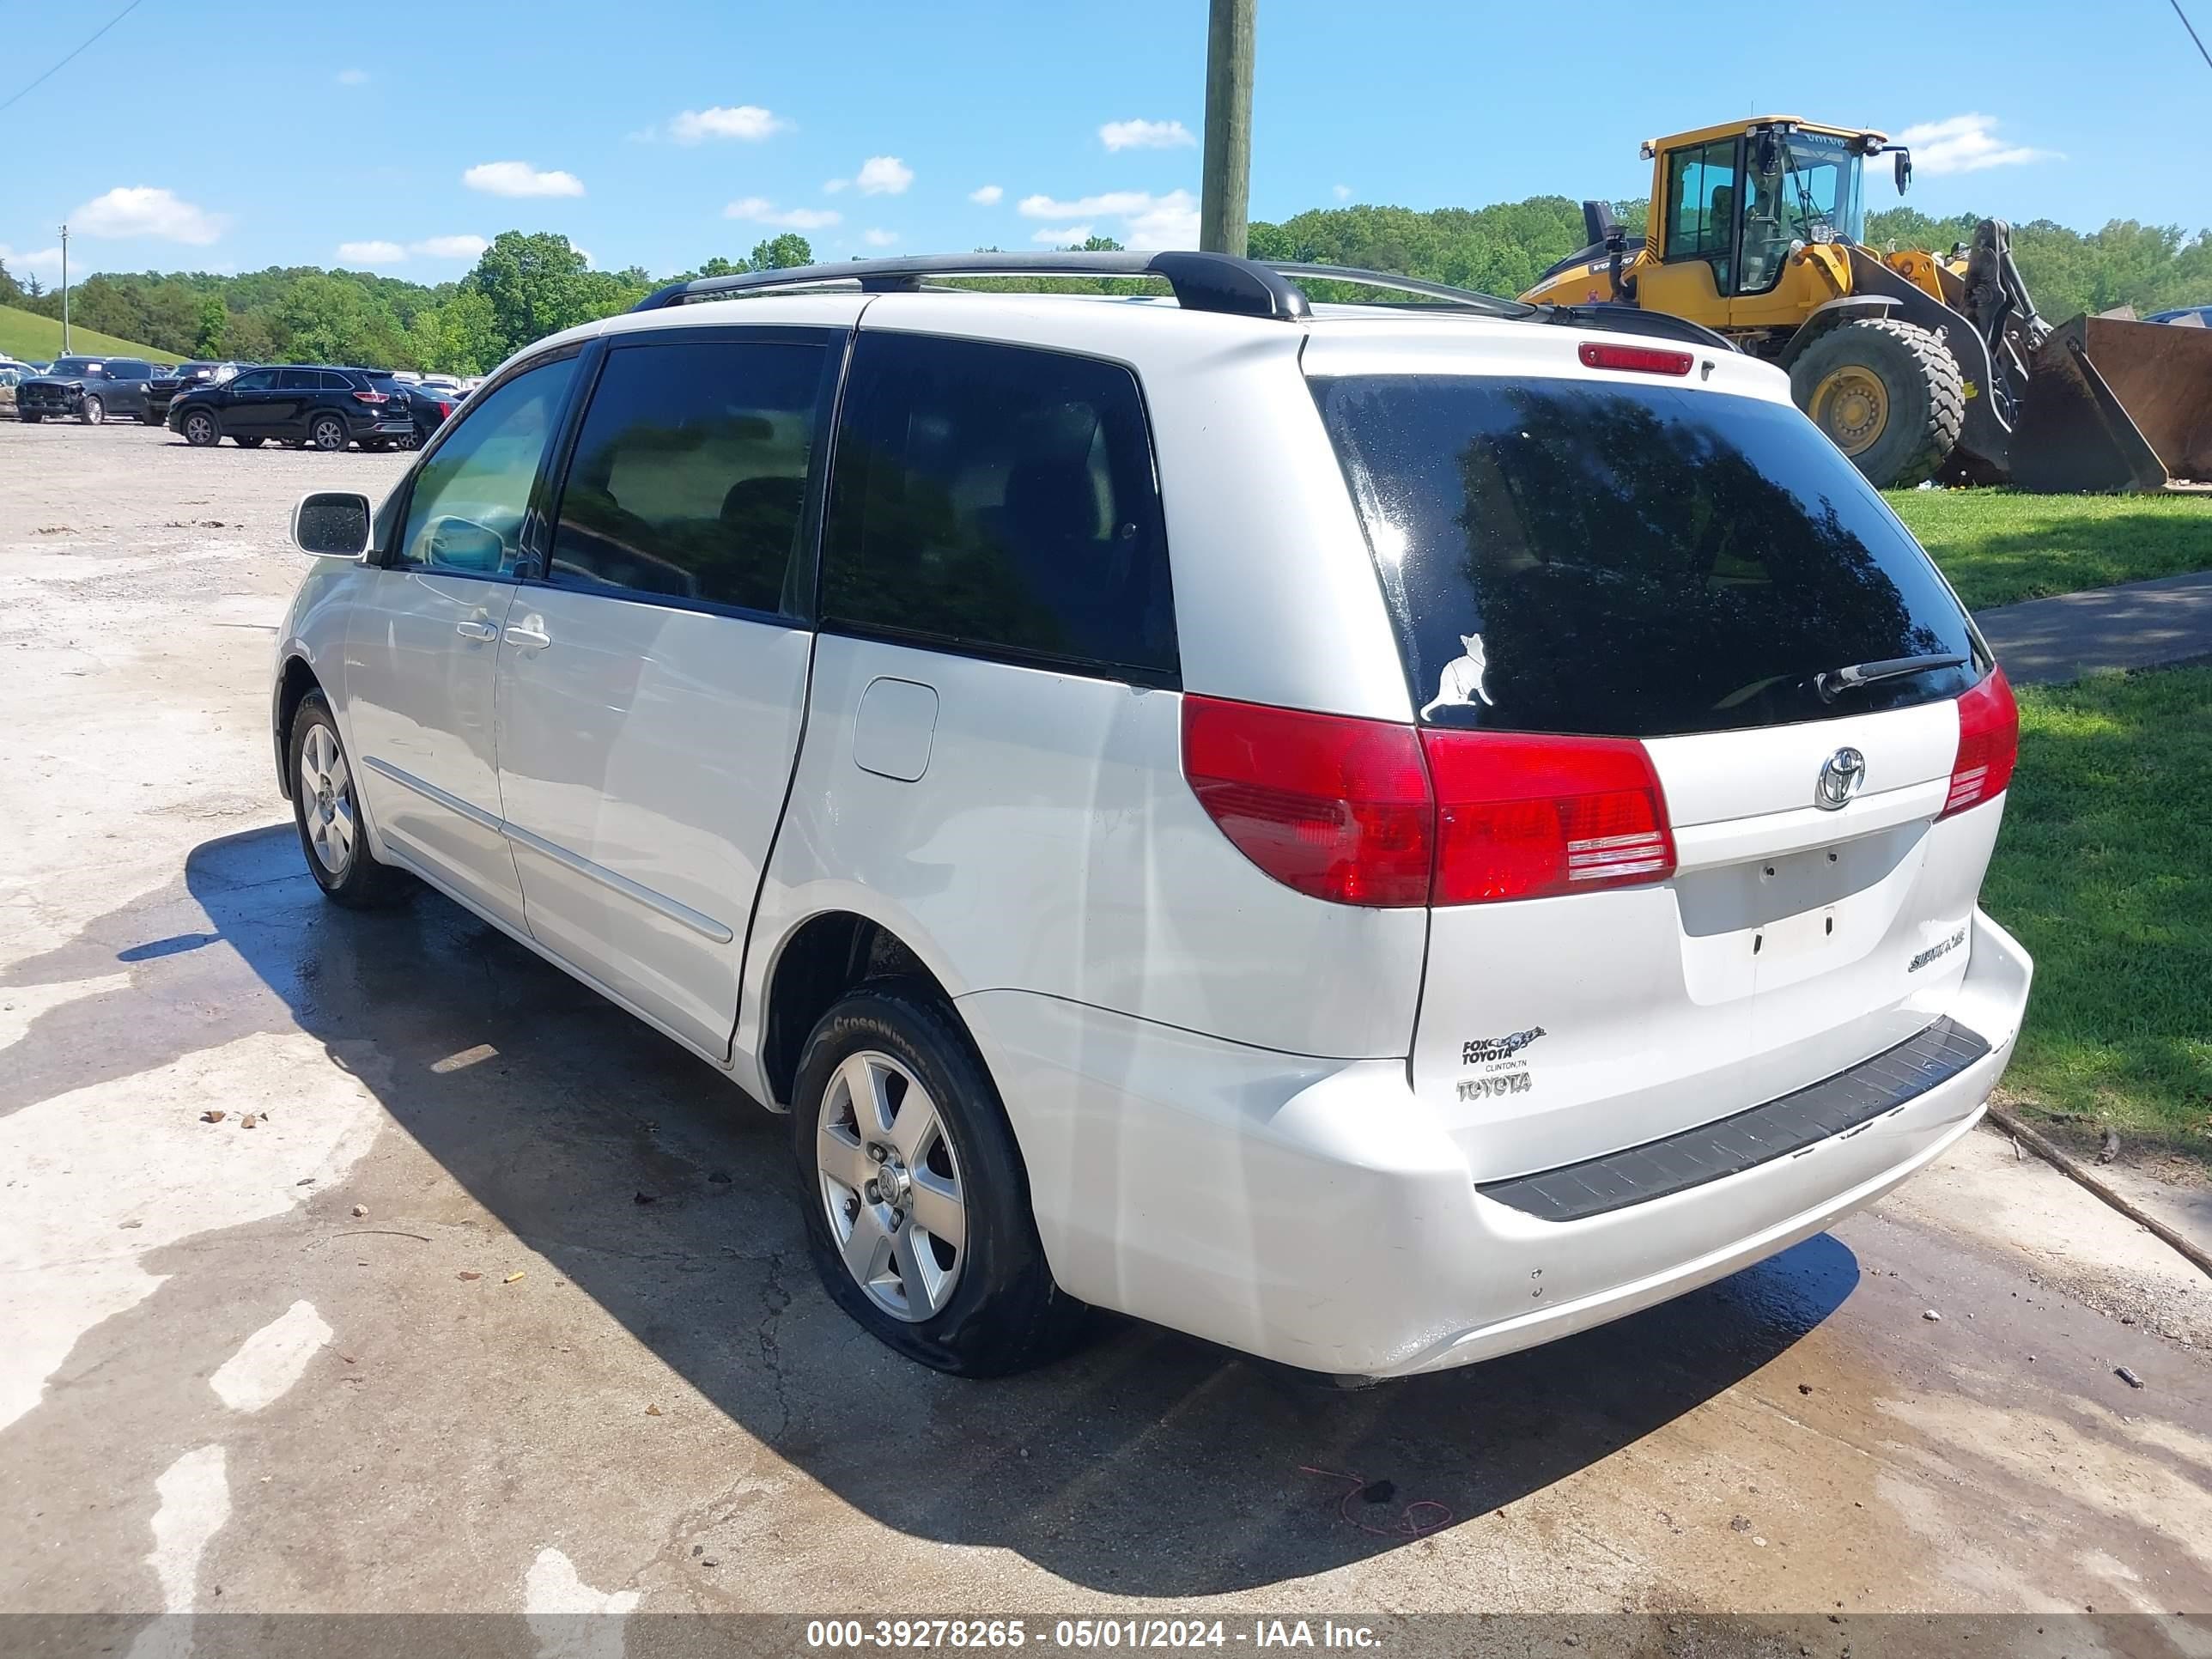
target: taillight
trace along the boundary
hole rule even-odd
[[[373,391],[364,391],[356,390],[352,395],[356,400],[369,404],[382,404],[388,400],[386,394]]]
[[[1420,906],[1427,902],[1431,876],[1432,803],[1419,745],[1411,726],[1276,708],[1186,694],[1182,711],[1183,769],[1194,794],[1229,840],[1264,872],[1301,893],[1340,902],[1374,907]]]
[[[1949,816],[1996,796],[2007,788],[2017,760],[2019,722],[2015,702],[2002,670],[1994,667],[1984,678],[1958,699],[1959,744],[1946,805],[1938,817]]]
[[[1674,872],[1675,853],[1661,787],[1644,746],[1634,740],[1413,729],[1394,723],[1279,709],[1187,695],[1183,705],[1183,769],[1195,795],[1229,839],[1265,872],[1310,896],[1372,907],[1461,904],[1540,896],[1664,880]]]
[[[1433,903],[1446,905],[1532,897],[1663,880],[1674,872],[1675,855],[1661,787],[1644,745],[1637,740],[1428,730],[1422,733],[1438,803],[1437,854]]]
[[[449,402],[440,401],[435,404],[441,422],[450,417],[453,406]]]
[[[1694,360],[1692,354],[1662,349],[1585,341],[1578,349],[1579,362],[1589,368],[1684,376],[1691,371]]]

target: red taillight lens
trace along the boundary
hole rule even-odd
[[[1431,860],[1432,802],[1418,739],[1410,726],[1259,706],[1186,695],[1182,708],[1183,769],[1195,796],[1230,841],[1264,872],[1298,891],[1335,902],[1373,907],[1419,906],[1428,902]]]
[[[441,401],[436,404],[441,421],[449,418],[452,412],[453,405],[447,402]]]
[[[374,391],[355,391],[352,395],[356,400],[369,404],[381,404],[388,400],[386,395]]]
[[[2001,669],[1993,667],[1990,674],[1958,700],[1959,744],[1946,805],[1939,817],[1947,817],[1996,797],[2007,788],[2017,760],[2019,722],[2015,702]]]
[[[1422,734],[1438,802],[1437,855],[1433,903],[1445,905],[1522,898],[1664,880],[1674,872],[1675,854],[1661,787],[1644,745],[1636,740],[1430,730]]]
[[[1578,360],[1588,368],[1683,376],[1689,374],[1694,361],[1692,354],[1662,349],[1588,342],[1579,345]]]

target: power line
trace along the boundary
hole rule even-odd
[[[2172,6],[2209,66],[2212,68],[2212,51],[2208,51],[2204,43],[2183,10],[2179,0],[2169,0]]]
[[[105,25],[58,62],[0,104],[0,112],[4,111],[58,71],[94,43],[143,3],[144,0],[130,0],[128,4]]]

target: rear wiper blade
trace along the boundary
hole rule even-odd
[[[1814,686],[1824,701],[1832,702],[1841,692],[1881,681],[1937,670],[1963,665],[1970,660],[1966,653],[1936,653],[1850,665],[1814,675]]]

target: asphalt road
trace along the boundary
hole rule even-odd
[[[282,543],[290,501],[317,483],[383,489],[404,458],[188,450],[159,430],[0,427],[0,1612],[775,1610],[1046,1613],[1142,1604],[1220,1611],[2212,1611],[2212,1304],[2203,1280],[2071,1184],[1984,1133],[1879,1208],[1731,1280],[1604,1330],[1483,1367],[1347,1395],[1319,1392],[1182,1336],[1108,1319],[1073,1361],[1003,1384],[951,1382],[895,1360],[831,1308],[806,1266],[782,1128],[704,1067],[439,898],[365,917],[319,902],[276,792],[266,726],[271,636],[298,567]]]

